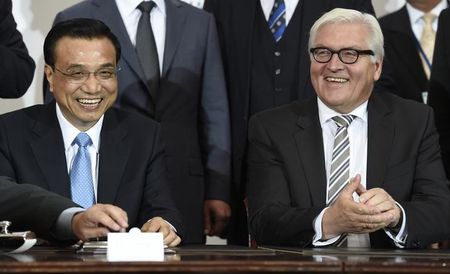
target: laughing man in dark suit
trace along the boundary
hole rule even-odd
[[[450,194],[441,159],[436,129],[431,108],[423,104],[403,99],[389,93],[373,92],[374,83],[380,76],[384,53],[382,33],[377,20],[371,15],[348,9],[334,9],[318,19],[312,27],[309,43],[311,80],[317,96],[310,100],[295,102],[285,106],[257,114],[250,120],[248,185],[249,219],[251,232],[258,244],[305,246],[344,245],[348,247],[411,248],[423,248],[434,242],[445,240],[449,230]]]
[[[0,174],[8,176],[20,183],[35,184],[43,188],[72,199],[85,208],[97,207],[102,208],[104,203],[116,205],[112,211],[104,211],[106,217],[120,216],[116,221],[119,230],[125,229],[124,224],[140,227],[142,231],[158,231],[163,233],[165,243],[170,246],[178,245],[181,240],[175,231],[182,233],[180,217],[174,206],[167,183],[165,161],[163,147],[160,141],[160,127],[156,122],[141,115],[111,108],[117,96],[117,81],[116,74],[119,69],[120,47],[118,40],[106,25],[100,21],[92,19],[75,19],[55,25],[46,37],[44,45],[45,73],[56,102],[34,106],[0,116]],[[76,142],[80,135],[91,141],[85,148]],[[106,234],[108,230],[104,228],[100,234]],[[97,228],[97,223],[93,221],[92,226]],[[126,214],[118,214],[123,210]]]

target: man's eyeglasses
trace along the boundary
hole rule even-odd
[[[344,48],[337,51],[324,47],[318,47],[316,48],[311,48],[310,51],[313,56],[314,60],[320,63],[327,63],[331,60],[333,55],[337,54],[341,62],[347,64],[351,64],[356,63],[360,55],[369,55],[373,56],[376,54],[371,50],[360,50],[348,48]]]
[[[86,70],[80,69],[76,69],[64,71],[59,69],[55,67],[53,67],[53,68],[67,78],[69,82],[76,84],[81,84],[85,82],[86,82],[90,75],[91,74],[93,74],[96,79],[101,82],[105,82],[115,78],[117,72],[121,70],[121,68],[120,67],[112,68],[101,68],[93,72]]]

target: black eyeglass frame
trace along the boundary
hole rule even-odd
[[[360,50],[352,48],[343,48],[338,50],[334,50],[326,47],[316,47],[310,49],[310,53],[311,53],[315,61],[319,63],[328,63],[332,58],[334,54],[337,54],[340,61],[345,64],[353,64],[357,62],[361,54],[362,55],[366,55],[375,56],[375,54],[373,50]],[[325,61],[323,60],[318,60],[316,56],[315,51],[320,49],[321,50],[326,50],[330,52],[331,53],[329,59]],[[350,62],[344,61],[341,55],[341,53],[347,51],[351,51],[355,52],[356,57],[354,61]]]

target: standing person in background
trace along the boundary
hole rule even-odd
[[[435,38],[435,33],[438,28],[438,17],[442,10],[448,7],[448,0],[407,0],[405,5],[399,10],[383,17],[379,19],[380,23],[385,39],[386,55],[390,62],[393,72],[394,81],[396,86],[395,93],[403,98],[410,99],[420,102],[427,103],[427,99],[429,87],[429,81]]]
[[[35,68],[35,64],[33,60],[29,55],[20,33],[16,28],[17,26],[12,13],[12,4],[11,0],[2,0],[0,3],[0,80],[1,84],[0,89],[0,98],[18,98],[25,94],[33,79]]]
[[[114,1],[88,0],[73,6],[59,13],[55,19],[55,23],[72,18],[81,17],[95,18],[102,21],[111,28],[121,43],[123,57],[119,63],[121,70],[118,74],[119,92],[116,105],[122,108],[141,113],[161,123],[161,134],[166,147],[169,183],[176,205],[181,212],[186,228],[183,243],[205,243],[205,235],[220,235],[230,215],[230,208],[228,204],[230,188],[230,132],[228,102],[218,40],[213,16],[178,0],[159,0],[140,2],[143,0],[118,0]]]
[[[430,83],[429,105],[434,108],[436,119],[436,124],[440,137],[440,142],[444,164],[448,179],[450,176],[450,9],[445,9],[441,14],[439,18],[439,28],[437,32]]]
[[[229,225],[228,238],[229,243],[247,245],[248,239],[246,213],[244,204],[245,182],[245,169],[244,164],[247,148],[246,143],[249,117],[255,113],[291,102],[297,99],[303,99],[313,96],[314,92],[309,77],[309,58],[307,50],[307,44],[310,28],[315,20],[325,12],[336,7],[344,7],[374,13],[370,0],[247,0],[205,0],[204,9],[213,13],[217,21],[222,53],[227,80],[230,103],[232,142],[232,218]],[[388,85],[386,80],[383,84]]]

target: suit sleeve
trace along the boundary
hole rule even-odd
[[[443,239],[448,239],[450,227],[449,225],[450,215],[450,194],[449,187],[442,164],[438,142],[439,137],[436,129],[432,109],[423,114],[427,117],[417,154],[414,178],[410,199],[403,201],[398,201],[406,211],[407,229],[408,237],[406,243],[406,248],[425,248],[431,243],[440,241]]]
[[[450,20],[450,13],[448,10],[443,12],[439,18],[439,26],[437,31],[431,76],[430,80],[429,97],[429,104],[434,110],[436,118],[436,124],[440,137],[440,142],[445,170],[446,168],[447,177],[450,177],[450,82],[449,78],[450,72]]]
[[[203,70],[200,119],[201,129],[201,139],[203,159],[205,163],[205,181],[206,187],[205,191],[206,199],[218,199],[228,202],[230,189],[230,173],[231,141],[230,128],[229,107],[221,55],[219,45],[215,23],[213,17],[209,14],[208,27],[208,33],[205,60]]]
[[[164,146],[161,140],[159,125],[156,131],[155,129],[152,147],[151,157],[147,167],[146,181],[143,196],[141,209],[139,213],[140,214],[140,218],[139,222],[141,226],[151,218],[159,216],[161,217],[174,226],[181,238],[183,238],[183,226],[180,214],[173,201],[169,187],[167,176],[164,150]]]
[[[0,204],[0,219],[11,221],[12,225],[11,229],[14,231],[29,230],[34,231],[39,237],[54,241],[55,237],[52,232],[52,227],[63,210],[73,207],[78,207],[72,201],[53,193],[44,190],[36,186],[27,184],[18,184],[8,177],[2,176],[0,178]]]
[[[22,96],[26,92],[32,81],[34,75],[35,65],[34,61],[29,55],[20,33],[16,28],[16,23],[12,14],[12,4],[10,0],[2,0],[0,6],[0,80],[1,84],[0,91],[0,97],[5,98],[17,98]]]
[[[251,233],[258,244],[296,246],[310,246],[315,233],[313,229],[313,220],[324,208],[313,207],[303,208],[292,206],[289,183],[286,177],[286,172],[283,161],[278,150],[273,142],[269,131],[264,128],[264,123],[260,120],[258,114],[250,120],[249,127],[249,134],[247,188],[247,192],[249,211],[249,224]]]

